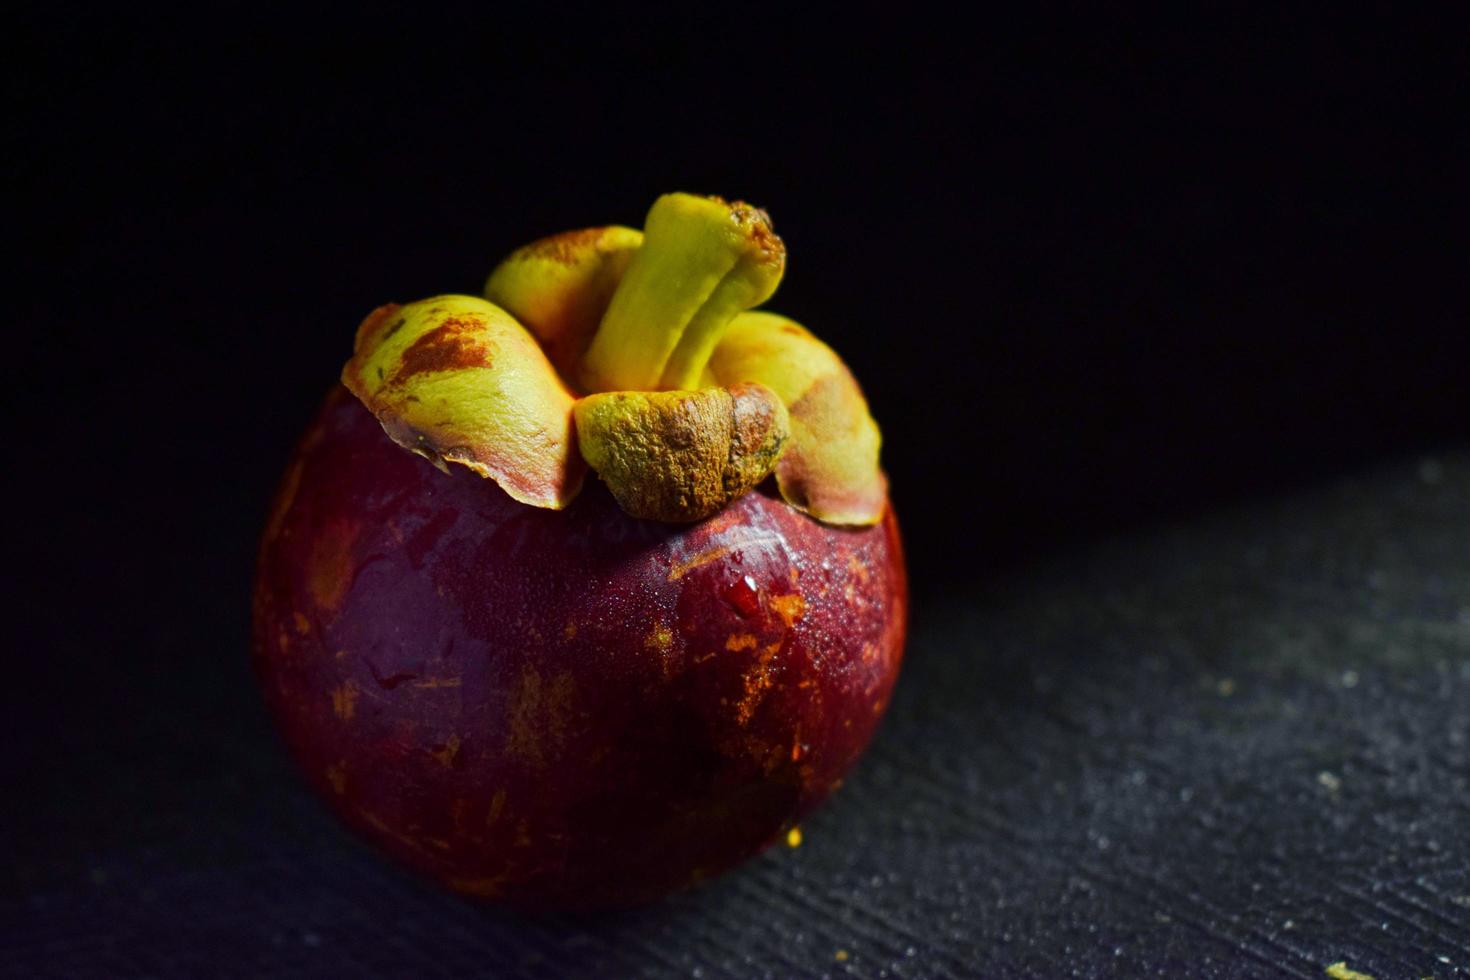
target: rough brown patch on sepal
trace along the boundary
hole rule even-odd
[[[485,298],[506,310],[536,336],[550,360],[566,378],[575,378],[579,364],[624,273],[643,240],[641,231],[621,226],[605,226],[570,231],[540,239],[513,252],[490,273],[484,291]]]
[[[696,521],[714,513],[759,483],[774,470],[789,433],[789,415],[776,394],[759,383],[687,391],[654,392],[638,391],[610,392],[583,397],[574,407],[581,453],[604,480],[624,510],[635,517],[673,522]]]
[[[574,399],[534,340],[507,312],[480,298],[466,296],[439,296],[402,306],[388,305],[373,311],[358,328],[354,354],[342,371],[342,383],[375,414],[390,438],[447,471],[448,463],[457,463],[497,482],[513,499],[535,506],[560,509],[579,491],[586,467],[576,449],[571,414]]]
[[[790,411],[791,438],[775,470],[779,490],[788,502],[827,523],[866,526],[879,522],[886,506],[887,484],[879,465],[881,437],[857,382],[834,351],[798,324],[778,315],[756,311],[736,316],[711,357],[710,368],[721,385],[754,380],[772,389]]]

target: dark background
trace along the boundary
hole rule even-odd
[[[1302,20],[1003,24],[977,29],[888,8],[854,8],[806,32],[761,8],[716,23],[559,11],[536,23],[493,17],[409,28],[359,14],[343,24],[250,23],[247,7],[224,7],[216,24],[18,15],[6,71],[10,259],[9,483],[20,491],[7,526],[22,642],[8,664],[15,855],[7,893],[62,903],[48,922],[89,921],[67,897],[107,856],[182,846],[177,867],[210,866],[208,827],[269,795],[297,795],[251,690],[245,662],[250,564],[269,494],[291,444],[346,357],[354,324],[379,302],[474,290],[503,253],[542,234],[597,223],[638,224],[655,195],[676,188],[740,197],[768,208],[791,253],[787,277],[771,306],[807,324],[840,351],[863,383],[885,435],[884,459],[907,535],[920,629],[1053,557],[1319,486],[1378,465],[1407,464],[1470,442],[1463,216],[1464,76],[1440,75],[1439,24]],[[943,632],[929,635],[936,663],[959,654]],[[912,715],[943,675],[917,675]],[[950,952],[948,971],[984,960]]]

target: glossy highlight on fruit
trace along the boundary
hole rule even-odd
[[[877,434],[855,382],[833,352],[791,321],[742,311],[774,290],[785,254],[763,211],[674,194],[661,199],[654,252],[630,229],[567,234],[514,253],[489,281],[529,322],[486,300],[447,296],[376,310],[359,331],[355,355],[291,457],[263,534],[253,604],[255,670],[288,747],[309,780],[344,822],[391,857],[463,894],[541,909],[642,904],[730,868],[786,835],[839,785],[873,735],[898,675],[908,617],[901,539],[877,462]],[[679,377],[669,386],[606,390],[575,379],[595,346],[601,372]],[[702,270],[703,299],[659,279],[663,267]],[[658,323],[668,330],[649,364],[636,356]],[[550,361],[536,343],[558,340]]]

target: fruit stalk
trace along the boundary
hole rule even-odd
[[[693,389],[697,387],[717,342],[734,316],[767,300],[774,291],[784,270],[785,250],[764,212],[739,202],[679,193],[664,195],[655,202],[646,219],[644,239],[609,304],[586,355],[582,380],[588,391]]]

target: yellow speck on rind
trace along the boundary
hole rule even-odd
[[[1376,980],[1372,975],[1353,970],[1348,968],[1345,961],[1340,961],[1325,968],[1325,973],[1336,980]]]
[[[786,843],[788,847],[794,849],[801,846],[803,838],[802,832],[799,827],[793,827],[787,832],[786,839]]]
[[[418,689],[427,689],[460,688],[463,681],[459,678],[452,678],[429,677],[412,682],[411,687]]]
[[[771,596],[769,600],[770,606],[780,617],[788,628],[792,627],[805,615],[806,605],[804,597],[799,593]]]
[[[345,721],[353,719],[355,711],[355,704],[360,694],[353,682],[349,680],[331,692],[334,715],[339,719]]]
[[[544,679],[534,667],[526,666],[523,671],[512,700],[509,728],[505,749],[510,756],[540,768],[565,747],[571,725],[576,713],[576,682],[571,672],[563,671]]]
[[[341,795],[345,792],[346,776],[345,767],[343,763],[339,763],[328,767],[325,773],[326,778],[336,794]]]
[[[835,950],[834,959],[840,962],[846,962],[851,957],[848,951],[844,949]]]
[[[645,638],[645,648],[651,651],[666,653],[672,648],[674,637],[672,630],[664,622],[657,622],[653,629]]]
[[[458,735],[451,734],[441,748],[430,752],[439,763],[447,768],[452,767],[461,745],[461,741]]]
[[[493,827],[499,819],[505,807],[506,801],[506,792],[503,788],[496,791],[487,810],[485,825],[487,829]]]
[[[354,550],[359,528],[347,520],[338,519],[328,522],[315,537],[307,564],[307,589],[318,611],[333,616],[339,611],[352,585],[355,569]]]

